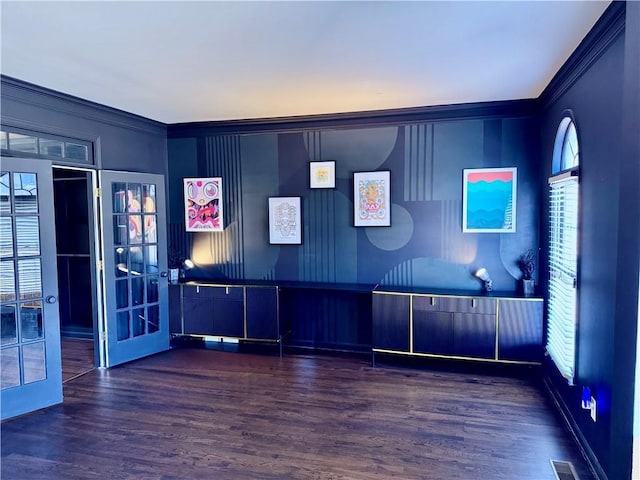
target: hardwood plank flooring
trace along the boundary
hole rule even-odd
[[[1,473],[3,479],[325,479],[459,479],[503,479],[534,480],[555,479],[549,459],[571,461],[582,480],[593,478],[541,387],[529,378],[408,368],[381,364],[372,369],[366,358],[301,355],[272,356],[189,349],[176,349],[109,370],[96,370],[65,383],[63,404],[1,424]]]
[[[94,344],[93,340],[62,337],[61,342],[62,366],[63,382],[66,382],[95,368],[94,353]]]

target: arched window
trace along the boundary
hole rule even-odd
[[[549,221],[550,230],[549,247],[549,272],[547,350],[560,372],[570,384],[574,384],[576,353],[576,321],[578,237],[579,165],[579,146],[576,126],[571,116],[567,115],[561,120],[555,139],[552,170],[553,174],[549,179],[550,190]]]

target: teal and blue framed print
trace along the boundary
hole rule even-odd
[[[463,169],[463,199],[462,228],[463,232],[486,233],[516,233],[517,173],[517,168],[513,167],[501,168]]]

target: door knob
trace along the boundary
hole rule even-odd
[[[168,276],[168,272],[164,271],[163,271],[159,273],[162,278],[167,278]]]
[[[49,304],[55,304],[57,300],[56,296],[50,295],[46,297],[45,301]]]

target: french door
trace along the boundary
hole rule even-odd
[[[110,367],[169,349],[168,314],[168,298],[166,222],[164,179],[161,175],[103,170],[99,172],[102,243],[103,307],[103,326],[102,331],[106,333],[105,366]]]
[[[1,416],[2,420],[62,402],[62,383],[59,316],[57,301],[58,293],[52,172],[50,161],[1,157],[0,162],[0,297],[1,325],[0,360]]]

